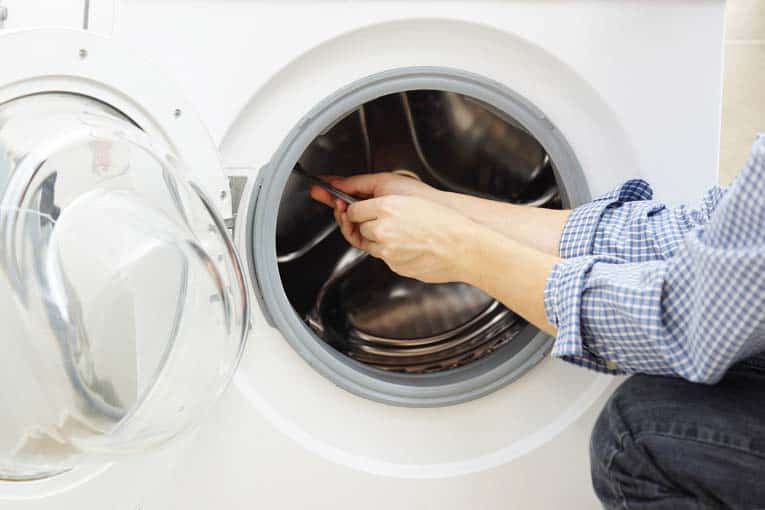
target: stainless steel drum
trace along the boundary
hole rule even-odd
[[[285,290],[296,310],[325,342],[352,359],[376,369],[413,374],[439,372],[463,366],[488,355],[509,342],[527,323],[479,289],[463,283],[427,284],[393,274],[384,263],[347,246],[335,228],[330,209],[310,200],[305,181],[297,176],[290,177],[282,199],[277,230],[278,261]],[[493,199],[550,207],[558,206],[558,194],[551,163],[543,147],[517,123],[477,100],[454,93],[426,90],[384,96],[362,106],[316,139],[299,161],[312,174],[329,173],[347,175],[355,173],[405,168],[435,187]]]

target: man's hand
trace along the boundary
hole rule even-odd
[[[343,235],[349,243],[381,259],[397,274],[430,283],[439,283],[466,280],[468,242],[465,238],[476,228],[482,228],[450,209],[418,197],[397,195],[389,195],[357,202],[349,206],[339,200],[335,202],[335,217],[339,224]]]

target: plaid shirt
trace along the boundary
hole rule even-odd
[[[694,382],[716,383],[733,363],[765,351],[765,135],[758,136],[746,166],[727,189],[716,187],[707,192],[698,208],[670,208],[652,199],[652,188],[643,180],[630,180],[611,192],[573,210],[560,239],[560,255],[564,260],[554,267],[545,285],[545,309],[550,322],[559,330],[552,354],[579,365],[610,373],[648,373],[679,376]]]

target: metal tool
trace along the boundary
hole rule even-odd
[[[293,170],[293,171],[302,177],[325,190],[331,195],[349,204],[355,203],[358,199],[338,189],[327,182],[315,176],[308,174],[302,166],[297,162]]]

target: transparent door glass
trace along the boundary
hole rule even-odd
[[[245,340],[248,319],[246,291],[239,264],[221,220],[200,191],[188,181],[181,161],[152,142],[145,133],[116,111],[90,98],[54,93],[26,96],[0,106],[0,353],[0,478],[20,480],[44,477],[85,463],[102,462],[159,446],[197,421],[218,397],[233,374]]]

